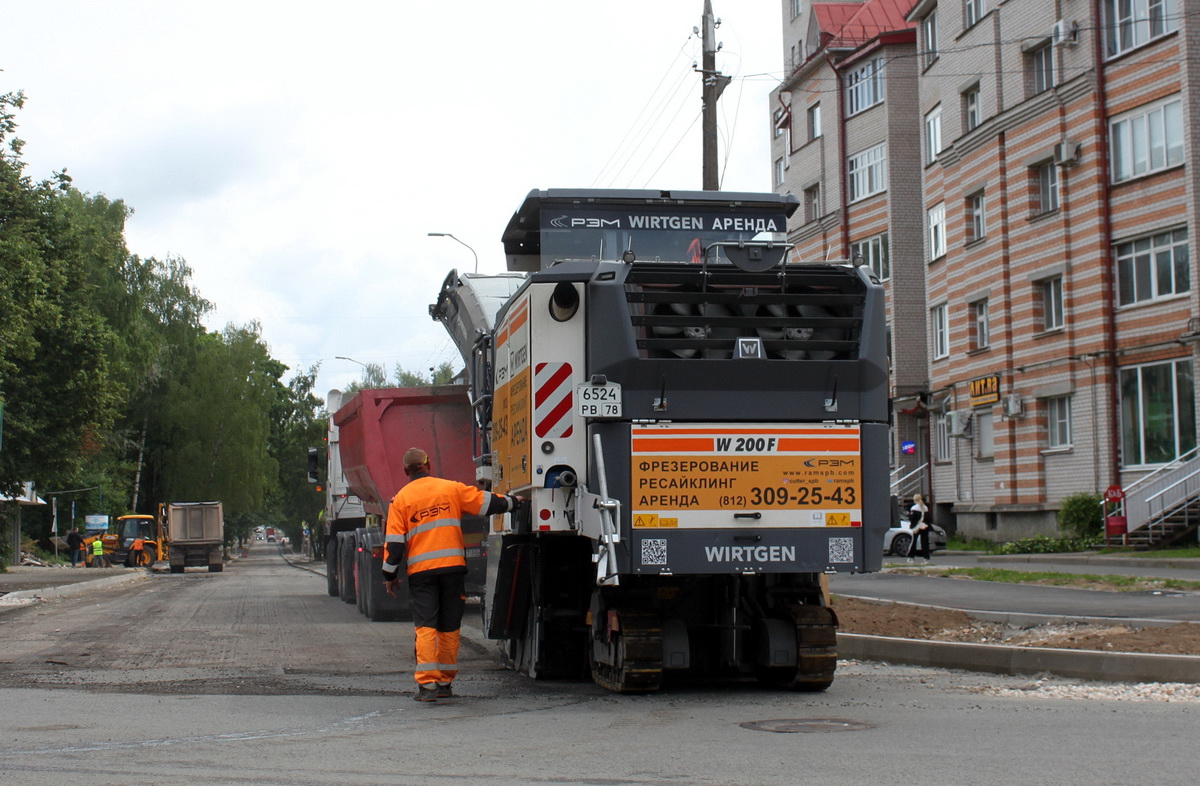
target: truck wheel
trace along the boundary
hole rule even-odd
[[[326,564],[327,590],[329,597],[336,597],[339,595],[338,582],[337,559],[337,545],[335,540],[326,545],[326,553],[325,558]]]
[[[214,564],[209,564],[208,569],[210,573],[223,572],[223,563],[212,563]]]
[[[340,598],[347,603],[355,603],[356,599],[354,583],[353,558],[354,553],[352,538],[347,537],[347,533],[338,533],[338,561],[339,566],[338,581]]]

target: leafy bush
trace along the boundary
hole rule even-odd
[[[1093,538],[1103,534],[1103,507],[1100,503],[1101,498],[1097,495],[1081,491],[1064,499],[1057,515],[1059,530],[1072,538]]]
[[[1073,552],[1084,551],[1101,540],[1099,536],[1079,537],[1059,537],[1036,536],[1000,544],[993,553],[1004,554],[1040,554]]]

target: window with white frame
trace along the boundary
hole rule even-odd
[[[984,12],[984,0],[964,0],[964,28],[970,28],[976,24],[982,19]]]
[[[1054,70],[1054,48],[1052,44],[1048,43],[1031,51],[1027,56],[1029,68],[1031,95],[1036,95],[1051,89],[1055,85]]]
[[[1122,447],[1122,464],[1127,467],[1168,463],[1196,446],[1195,410],[1192,360],[1177,360],[1168,362],[1123,368],[1120,372]]]
[[[1144,44],[1153,39],[1178,29],[1181,17],[1179,12],[1180,0],[1103,0],[1104,28],[1106,32],[1106,47],[1109,56],[1114,56]]]
[[[848,164],[850,202],[885,191],[887,187],[886,166],[886,155],[887,147],[885,143],[866,150],[849,157]]]
[[[937,7],[934,7],[922,21],[921,26],[923,46],[923,54],[924,64],[927,69],[939,58],[938,21]]]
[[[804,219],[806,223],[818,220],[821,215],[821,193],[819,184],[806,188],[803,193],[804,199]]]
[[[1071,396],[1059,396],[1045,399],[1047,434],[1047,446],[1052,449],[1060,449],[1072,446],[1071,411]]]
[[[775,160],[774,169],[774,185],[778,187],[784,184],[785,175],[784,158],[781,157]]]
[[[948,304],[942,304],[931,309],[931,326],[933,355],[934,359],[949,357],[949,331]]]
[[[980,90],[977,85],[965,91],[962,95],[964,126],[967,131],[973,130],[980,125],[982,120]]]
[[[990,345],[989,304],[987,298],[970,303],[970,308],[972,324],[971,341],[971,349],[976,350],[987,349]]]
[[[942,150],[942,111],[940,105],[926,115],[925,120],[926,144],[926,163],[934,163]]]
[[[967,232],[967,243],[973,242],[983,239],[986,234],[986,200],[984,191],[980,191],[967,197],[966,202]]]
[[[948,462],[952,460],[952,444],[948,420],[948,412],[939,410],[935,418],[935,460],[941,462]]]
[[[1179,165],[1184,162],[1184,128],[1181,99],[1173,98],[1119,116],[1110,122],[1110,143],[1112,162],[1112,177],[1114,182],[1120,182],[1148,173]]]
[[[1057,165],[1052,161],[1046,161],[1034,168],[1037,179],[1037,202],[1035,206],[1037,214],[1048,213],[1057,210],[1059,206],[1059,186]]]
[[[852,257],[860,257],[864,264],[869,265],[879,279],[883,281],[890,279],[890,267],[888,233],[881,234],[851,245]]]
[[[774,111],[773,116],[773,135],[776,139],[784,133],[783,122],[785,111],[782,107]]]
[[[793,18],[798,16],[803,12],[804,0],[791,0],[791,14]]]
[[[986,459],[994,457],[994,413],[989,409],[974,411],[972,420],[975,454],[977,458]]]
[[[946,216],[944,203],[939,203],[927,211],[927,221],[929,257],[930,261],[938,259],[946,254]]]
[[[847,105],[847,115],[853,115],[884,101],[884,61],[882,57],[877,57],[848,73],[846,77]]]
[[[818,138],[822,136],[821,123],[821,107],[819,102],[809,107],[807,111],[807,116],[808,138],[810,141]]]
[[[1043,330],[1048,331],[1064,327],[1064,310],[1063,279],[1061,275],[1039,282],[1038,288]]]
[[[1122,306],[1190,291],[1190,254],[1186,227],[1116,244],[1115,249],[1119,283],[1119,301]]]

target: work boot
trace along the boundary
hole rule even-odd
[[[413,700],[425,702],[435,702],[438,697],[438,689],[432,685],[419,685]]]
[[[451,684],[442,684],[438,683],[436,690],[436,698],[440,699],[445,698],[452,698],[454,695],[452,689]]]

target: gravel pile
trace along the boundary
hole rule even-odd
[[[1075,700],[1101,700],[1146,702],[1200,703],[1200,685],[1183,683],[1100,684],[1071,682],[1047,677],[1037,679],[1017,688],[987,688],[982,691],[992,696],[1031,698],[1051,698]]]

